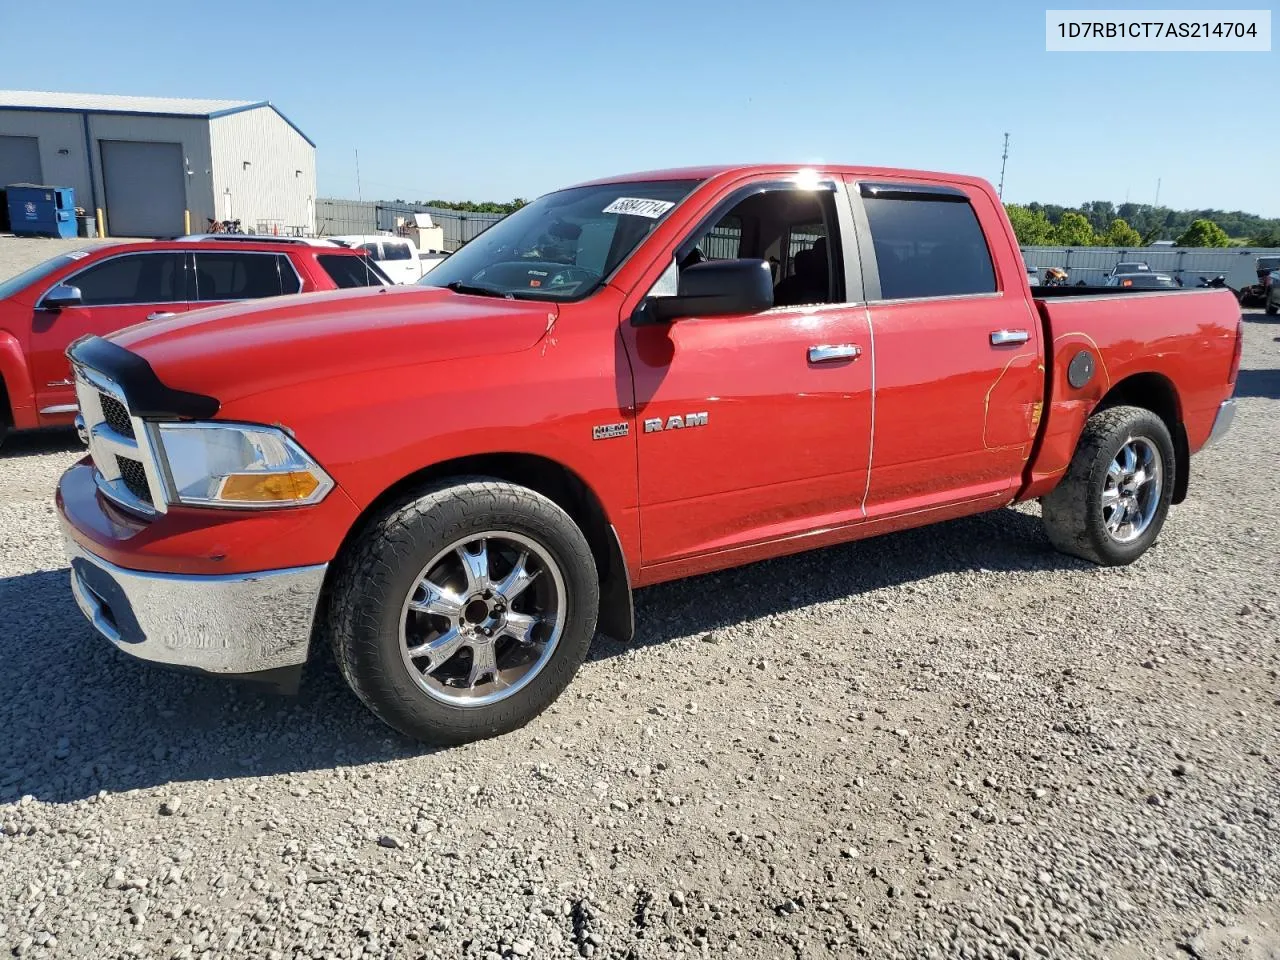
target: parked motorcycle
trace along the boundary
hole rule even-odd
[[[1057,267],[1046,269],[1044,284],[1046,286],[1066,286],[1068,281],[1068,274],[1066,270]]]

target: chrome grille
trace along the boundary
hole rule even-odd
[[[114,397],[108,394],[99,392],[99,399],[105,422],[117,433],[125,437],[134,438],[134,431],[129,412],[125,405]]]
[[[133,513],[148,517],[167,510],[167,501],[152,447],[151,432],[140,418],[134,417],[119,386],[99,372],[77,364],[75,368],[76,391],[90,454],[95,468],[94,477],[100,493],[119,506]]]

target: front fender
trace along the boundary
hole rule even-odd
[[[13,334],[7,331],[0,331],[0,374],[7,397],[12,425],[15,429],[31,429],[39,426],[34,391],[26,356],[21,343]],[[0,418],[6,414],[0,411]]]

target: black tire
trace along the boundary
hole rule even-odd
[[[1280,313],[1280,306],[1268,304],[1265,309],[1266,314],[1269,315],[1274,316]]]
[[[341,556],[321,633],[327,634],[342,674],[361,701],[386,724],[409,737],[431,744],[456,744],[496,736],[521,727],[548,707],[570,682],[584,660],[595,631],[599,602],[599,581],[591,549],[576,523],[552,501],[526,488],[488,478],[462,477],[429,486],[389,507],[363,529]],[[484,706],[458,706],[430,696],[415,680],[403,656],[402,611],[426,563],[459,539],[483,531],[507,531],[537,543],[557,565],[564,588],[565,618],[560,638],[543,666],[525,686],[501,700]]]
[[[1172,440],[1166,424],[1151,411],[1139,407],[1119,406],[1097,413],[1088,420],[1068,470],[1057,487],[1042,499],[1042,518],[1049,540],[1057,550],[1102,565],[1126,565],[1137,559],[1155,542],[1167,516],[1176,482],[1176,458]],[[1103,493],[1109,466],[1128,442],[1135,439],[1147,440],[1161,459],[1161,486],[1154,512],[1146,529],[1131,542],[1120,542],[1107,531],[1103,503]]]

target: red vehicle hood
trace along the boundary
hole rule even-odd
[[[166,320],[134,325],[108,338],[145,358],[161,380],[171,387],[214,396],[224,403],[287,386],[464,357],[510,353],[532,348],[554,323],[558,308],[552,303],[460,295],[440,288],[406,287],[333,291],[205,308]]]

